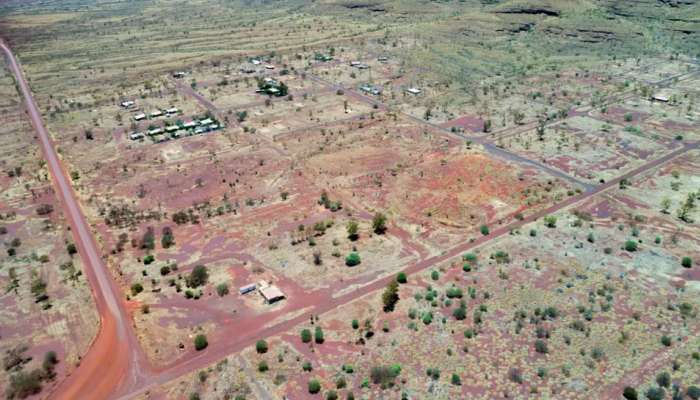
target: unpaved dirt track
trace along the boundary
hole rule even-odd
[[[111,277],[108,269],[100,256],[100,252],[79,205],[72,187],[42,120],[35,101],[18,63],[8,46],[0,39],[0,47],[5,55],[6,60],[15,77],[29,116],[40,141],[43,154],[52,177],[53,183],[70,225],[73,237],[77,245],[100,317],[100,327],[98,333],[86,355],[82,358],[80,366],[51,393],[51,398],[62,399],[103,399],[109,397],[123,384],[136,381],[140,375],[140,363],[144,361],[119,289]]]
[[[128,398],[144,393],[148,389],[167,382],[209,365],[252,344],[255,340],[281,334],[307,320],[309,314],[322,314],[368,294],[382,289],[395,275],[386,276],[338,297],[329,297],[320,301],[301,314],[279,323],[242,326],[224,341],[211,344],[208,349],[193,356],[178,360],[169,366],[156,371],[150,367],[136,337],[119,288],[111,278],[110,273],[102,259],[96,243],[79,206],[65,170],[61,166],[58,156],[42,121],[41,116],[19,66],[9,48],[0,40],[0,45],[16,78],[32,123],[40,139],[43,152],[85,266],[85,271],[91,286],[101,321],[100,330],[79,368],[50,395],[54,399],[85,399]],[[472,242],[465,242],[450,249],[441,255],[420,260],[402,269],[409,273],[416,273],[457,256],[463,252],[485,244],[545,215],[571,207],[590,197],[614,188],[623,179],[634,177],[699,147],[699,141],[687,144],[602,185],[586,186],[584,192],[519,221],[494,229],[490,235],[481,237]],[[352,96],[376,105],[380,109],[385,109],[384,105],[352,91],[346,91]],[[212,111],[213,104],[202,97],[201,101]],[[532,161],[519,158],[511,161],[528,162],[543,167]],[[436,127],[446,134],[452,133],[442,128]],[[462,135],[456,135],[464,139],[472,139]],[[416,122],[427,123],[415,118]]]

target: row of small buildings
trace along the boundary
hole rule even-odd
[[[180,111],[177,107],[172,107],[165,110],[161,110],[157,109],[148,114],[141,113],[134,115],[134,121],[141,121],[149,118],[154,119],[152,118],[164,117],[162,116],[168,117],[172,116],[176,114]]]
[[[206,119],[188,121],[178,124],[167,126],[163,128],[159,127],[152,128],[143,132],[132,132],[129,136],[131,140],[138,140],[142,139],[146,136],[150,136],[157,142],[167,140],[164,134],[168,134],[172,138],[178,138],[184,135],[188,136],[200,134],[222,129],[224,126],[211,118],[204,118]]]

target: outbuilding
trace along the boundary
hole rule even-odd
[[[271,304],[281,300],[285,298],[284,293],[277,287],[273,285],[269,285],[265,282],[261,282],[258,290],[264,299],[267,304]]]
[[[249,284],[239,288],[239,293],[242,295],[244,295],[253,291],[257,288],[257,285],[254,283],[250,283],[252,284]]]
[[[412,88],[407,89],[407,92],[411,94],[416,95],[420,94],[422,91],[421,89],[414,87],[410,87]]]
[[[134,116],[134,120],[139,121],[146,119],[146,115],[144,113],[140,113]]]

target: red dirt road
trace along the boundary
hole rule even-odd
[[[16,59],[7,45],[0,40],[0,47],[4,54],[8,65],[14,74],[32,124],[38,136],[55,189],[62,204],[82,260],[85,265],[85,272],[89,281],[100,317],[100,329],[89,350],[76,370],[62,382],[51,395],[57,399],[98,399],[107,398],[128,381],[137,381],[141,375],[141,366],[145,360],[133,331],[120,290],[111,278],[110,273],[102,259],[96,243],[79,205],[67,175],[61,164],[31,92]]]

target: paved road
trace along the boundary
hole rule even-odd
[[[120,290],[112,279],[110,273],[102,259],[96,243],[79,205],[65,169],[62,166],[28,85],[16,59],[7,45],[0,40],[0,47],[5,55],[6,60],[15,77],[32,124],[39,138],[43,154],[52,177],[53,183],[70,225],[73,236],[79,251],[100,317],[100,329],[89,350],[74,373],[63,381],[52,395],[55,399],[92,399],[105,398],[111,394],[118,385],[140,374],[139,362],[144,360],[124,305]]]

